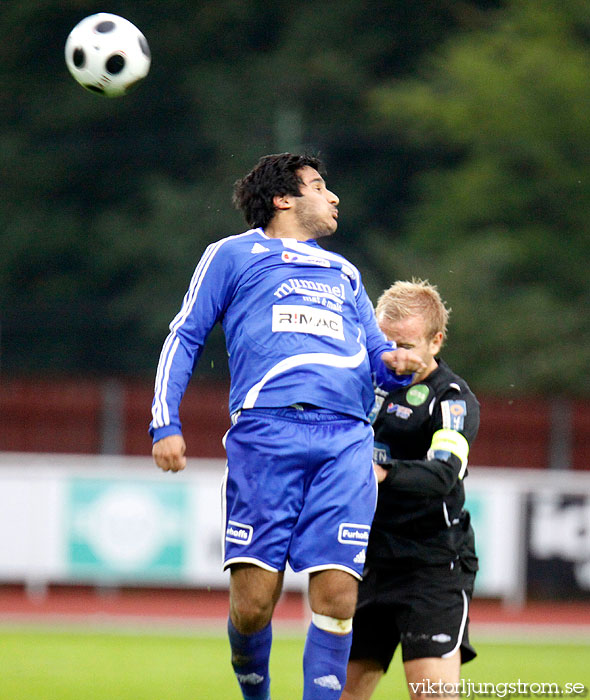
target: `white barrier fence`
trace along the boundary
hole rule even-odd
[[[0,580],[39,588],[51,583],[106,585],[135,585],[227,587],[228,575],[221,570],[221,508],[220,487],[225,466],[222,460],[190,460],[185,472],[166,475],[155,468],[150,458],[0,453]],[[500,597],[518,603],[524,600],[528,592],[555,597],[554,589],[566,597],[590,596],[590,473],[473,468],[466,483],[480,562],[476,595]],[[306,586],[306,577],[288,572],[285,587],[298,589]]]

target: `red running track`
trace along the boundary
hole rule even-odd
[[[77,622],[97,620],[143,622],[150,620],[173,623],[195,624],[200,621],[221,622],[227,618],[228,606],[228,591],[209,590],[149,589],[145,588],[99,589],[92,587],[53,586],[44,591],[28,593],[21,585],[0,585],[0,622],[58,620]],[[539,628],[546,625],[570,626],[590,635],[590,603],[546,602],[532,602],[521,608],[513,607],[498,601],[475,599],[470,607],[470,619],[473,626],[520,626],[524,628]],[[296,592],[285,592],[277,606],[274,620],[301,624],[308,616],[307,605],[302,595]]]

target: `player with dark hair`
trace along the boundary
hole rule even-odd
[[[424,367],[421,357],[386,340],[379,326],[357,269],[342,256],[322,249],[316,241],[337,231],[338,197],[327,189],[319,159],[285,153],[263,157],[253,170],[235,185],[234,200],[253,229],[209,245],[198,264],[179,313],[172,322],[158,365],[152,415],[153,456],[161,469],[176,471],[185,467],[185,448],[179,417],[179,404],[210,329],[219,321],[225,332],[231,377],[229,405],[232,423],[225,440],[228,465],[223,490],[225,528],[224,567],[230,569],[230,610],[228,628],[234,670],[245,699],[270,699],[269,659],[271,644],[271,618],[279,597],[287,561],[294,571],[309,571],[309,597],[312,615],[304,653],[304,700],[339,697],[344,686],[357,590],[376,501],[376,482],[372,466],[373,432],[367,417],[374,402],[373,380],[387,391],[410,382],[409,374]]]
[[[300,190],[302,183],[300,172],[303,168],[311,168],[324,177],[325,173],[323,166],[318,158],[307,155],[278,154],[264,157],[261,161],[259,167],[255,168],[242,179],[237,181],[234,188],[233,202],[236,207],[243,212],[247,224],[253,228],[259,227],[265,230],[277,211],[273,200],[276,192],[296,197],[303,196]]]
[[[465,381],[455,374],[444,361],[435,359],[446,337],[449,312],[433,284],[419,280],[408,282],[395,282],[379,299],[376,310],[378,321],[386,336],[402,348],[411,349],[423,359],[426,368],[415,373],[411,386],[397,389],[387,395],[378,390],[375,411],[375,469],[380,483],[377,509],[370,536],[365,570],[353,624],[353,642],[343,700],[369,700],[391,661],[396,647],[401,644],[404,668],[411,698],[426,696],[457,697],[461,663],[476,656],[468,637],[468,612],[477,564],[469,513],[464,509],[468,454],[479,428],[479,404]]]

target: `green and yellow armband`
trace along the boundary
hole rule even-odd
[[[469,451],[469,444],[465,437],[456,430],[446,429],[440,429],[434,433],[430,447],[427,455],[428,459],[440,459],[444,461],[451,454],[457,457],[461,463],[461,467],[458,478],[462,479],[465,473],[467,466]]]

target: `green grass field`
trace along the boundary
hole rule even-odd
[[[240,696],[230,668],[228,643],[222,634],[185,635],[160,633],[104,632],[84,632],[67,629],[0,627],[0,699],[9,700],[239,700]],[[590,689],[590,646],[582,643],[568,643],[556,638],[539,640],[530,643],[475,641],[479,654],[477,659],[464,667],[463,677],[477,683],[506,683],[519,680],[532,683],[553,682],[565,688],[566,683],[579,683]],[[304,637],[290,637],[278,633],[275,637],[271,662],[273,700],[296,700],[301,697],[301,661]],[[397,659],[374,696],[375,700],[394,700],[407,697],[400,663]],[[529,694],[528,697],[550,697],[549,695]],[[587,697],[587,693],[561,697]]]

